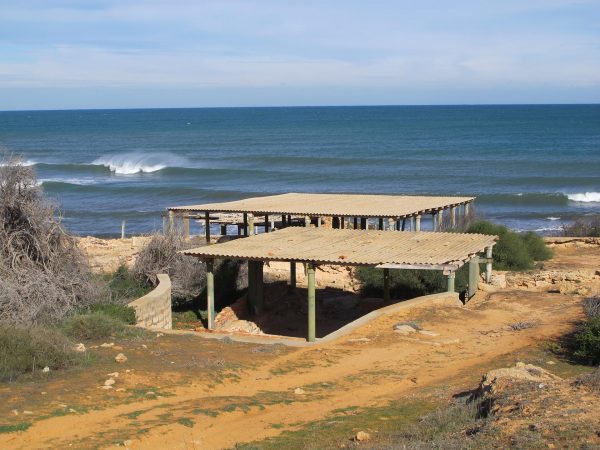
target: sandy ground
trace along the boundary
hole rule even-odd
[[[153,336],[145,340],[115,343],[122,349],[106,348],[90,349],[97,361],[89,367],[50,376],[46,381],[24,382],[0,387],[0,412],[6,423],[28,422],[33,424],[24,432],[0,434],[0,448],[109,448],[121,446],[138,449],[225,448],[295,429],[310,421],[326,417],[335,409],[353,406],[375,406],[432,389],[444,398],[476,384],[483,373],[492,368],[508,366],[519,360],[544,365],[546,361],[533,360],[538,346],[569,331],[582,316],[581,297],[531,290],[506,289],[490,294],[481,293],[465,307],[422,307],[379,318],[335,342],[301,349],[206,340],[196,336]],[[586,251],[585,262],[567,249],[558,249],[552,264],[577,269],[579,264],[600,266],[600,253],[597,248]],[[414,334],[405,336],[393,331],[394,323],[411,320],[436,335]],[[119,371],[113,390],[100,389],[108,373]],[[116,352],[124,352],[130,359],[119,365],[113,359]],[[531,327],[516,332],[510,325],[526,321]]]

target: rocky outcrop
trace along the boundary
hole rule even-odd
[[[589,295],[592,290],[590,283],[600,280],[600,271],[574,270],[576,271],[540,271],[523,273],[515,272],[506,274],[507,287],[528,288],[536,288],[551,291],[559,292],[563,294]]]

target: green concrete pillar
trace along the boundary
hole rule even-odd
[[[168,230],[171,234],[172,233],[175,231],[174,222],[175,216],[175,212],[170,210],[169,209],[168,216]]]
[[[464,206],[464,215],[465,219],[467,219],[469,215],[470,211],[470,204],[468,201]]]
[[[294,261],[290,262],[290,285],[289,287],[290,291],[294,291],[296,288],[296,264]]]
[[[419,232],[420,231],[421,219],[421,215],[416,215],[415,220],[415,231]]]
[[[311,224],[311,220],[309,216],[305,216],[305,227],[310,227]]]
[[[368,226],[368,222],[367,218],[362,217],[361,220],[361,228],[362,230],[366,230]]]
[[[389,302],[390,300],[390,274],[389,269],[383,269],[383,297],[385,302]]]
[[[264,263],[261,261],[256,261],[256,295],[255,310],[255,314],[259,314],[262,313],[264,306]]]
[[[250,315],[255,315],[262,312],[264,301],[263,269],[263,261],[248,261],[248,279],[247,302],[248,310]]]
[[[248,227],[249,227],[248,220],[248,213],[243,213],[243,234],[246,238],[247,237],[249,236],[249,232]]]
[[[358,217],[355,216],[353,219],[353,227],[354,229],[358,229]]]
[[[454,228],[456,227],[456,209],[454,206],[450,208],[450,215],[451,227]]]
[[[315,280],[315,267],[313,263],[308,263],[307,266],[308,296],[308,333],[307,340],[310,342],[315,342],[316,338],[316,303]]]
[[[207,302],[207,324],[209,330],[213,330],[215,326],[215,306],[214,283],[214,260],[206,260],[206,280]]]
[[[264,232],[267,233],[269,232],[269,217],[270,216],[266,215],[264,217]]]
[[[378,221],[378,229],[380,230],[384,230],[384,221],[382,217],[380,217]]]
[[[486,259],[487,257],[486,266],[486,283],[490,283],[492,279],[492,251],[493,247],[492,246],[488,246],[487,248],[486,246]]]
[[[455,272],[450,272],[447,276],[447,291],[450,292],[455,292]]]
[[[220,228],[221,230],[221,236],[226,236],[227,234],[227,224],[221,224]]]
[[[469,278],[468,293],[468,297],[471,298],[477,291],[479,279],[479,256],[473,256],[469,262]]]
[[[438,211],[437,218],[437,227],[438,231],[443,231],[443,222],[444,210],[442,209]]]
[[[432,231],[437,231],[437,219],[435,211],[433,214],[432,212]]]
[[[322,217],[318,216],[316,218],[316,227],[321,227],[321,218]]]
[[[403,219],[402,220],[401,227],[401,231],[405,231],[406,227],[406,218],[405,218]]]
[[[254,215],[253,214],[249,214],[248,217],[248,232],[249,236],[253,236],[255,233],[254,219]]]
[[[209,212],[205,212],[205,238],[207,245],[210,244],[211,240],[210,221],[210,214]]]

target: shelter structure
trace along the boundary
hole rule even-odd
[[[257,227],[262,227],[265,232],[290,226],[300,226],[313,224],[319,227],[323,218],[331,218],[333,228],[342,228],[367,229],[369,220],[374,220],[377,229],[421,231],[421,220],[426,215],[431,215],[432,231],[440,230],[444,221],[444,212],[449,211],[447,223],[450,227],[454,227],[460,219],[460,214],[467,216],[474,197],[421,196],[350,194],[287,193],[278,195],[256,197],[235,201],[184,206],[169,207],[166,228],[173,227],[176,217],[182,218],[184,234],[189,234],[190,219],[203,219],[207,243],[210,243],[211,223],[221,224],[221,234],[226,234],[228,225],[237,225],[237,235],[249,236],[255,234]],[[219,215],[224,213],[230,213],[225,218]]]
[[[251,313],[260,313],[263,303],[263,263],[271,261],[290,262],[290,288],[296,289],[296,267],[298,263],[304,264],[308,285],[308,341],[316,341],[315,288],[315,267],[320,264],[351,266],[366,266],[383,269],[384,299],[389,300],[390,292],[390,270],[401,269],[435,270],[442,271],[447,277],[447,290],[455,292],[454,273],[464,264],[469,263],[469,297],[475,293],[479,277],[479,253],[486,252],[486,279],[491,280],[492,264],[492,249],[497,237],[488,235],[436,232],[413,232],[393,233],[375,230],[359,231],[347,229],[306,228],[290,228],[230,241],[183,251],[187,255],[203,259],[207,265],[207,289],[208,327],[213,330],[215,317],[214,300],[214,260],[222,258],[249,261],[247,302]]]

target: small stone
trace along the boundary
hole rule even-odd
[[[550,360],[545,363],[548,365],[555,365],[556,363],[554,361]]]
[[[11,412],[16,416],[20,415],[19,414],[19,411],[15,409],[14,408]]]
[[[69,412],[72,413],[76,413],[77,411],[75,409],[71,408],[69,408]]]
[[[114,343],[104,343],[100,345],[100,347],[105,348],[109,348],[114,346]]]
[[[123,445],[128,448],[133,444],[133,441],[131,440],[125,440],[124,442],[123,440]]]
[[[117,378],[119,377],[119,372],[115,372],[107,374],[108,377]]]
[[[59,406],[63,408],[65,408],[69,405],[62,403],[60,403]]]
[[[419,330],[418,332],[421,334],[428,336],[434,337],[439,336],[439,333],[433,332],[434,331],[424,330]]]
[[[416,332],[415,328],[411,327],[410,325],[402,324],[398,324],[394,326],[394,331],[401,334],[406,335],[411,334]]]
[[[47,366],[45,366],[42,370],[43,373],[46,373],[50,372],[50,368]]]
[[[48,393],[44,391],[43,392],[42,390],[41,395],[45,395]]]
[[[151,391],[146,392],[146,395],[149,396],[154,396],[156,395],[155,392]]]
[[[123,350],[123,348],[124,347],[115,345],[111,348],[114,350],[119,351]]]
[[[115,360],[117,363],[125,363],[128,359],[123,353],[119,353],[120,354],[116,355]]]
[[[119,392],[124,392],[127,390],[124,388],[118,388],[114,391]]]
[[[370,434],[366,432],[362,431],[360,431],[356,434],[355,439],[355,440],[359,442],[368,441],[370,438]]]
[[[112,378],[107,379],[104,383],[104,386],[111,386],[115,384],[115,380]]]
[[[27,410],[25,410],[24,409],[23,414],[28,415],[32,415],[33,413],[34,412]]]
[[[86,348],[84,344],[83,343],[79,343],[75,348],[75,351],[78,352],[85,352],[86,350]]]
[[[159,333],[156,334],[157,339],[158,338],[164,336],[164,334],[159,332]]]
[[[103,384],[102,389],[109,390],[109,389],[113,389],[114,388],[110,385],[104,385]]]
[[[360,338],[349,339],[348,342],[369,342],[372,340],[366,337],[362,337]]]
[[[142,348],[147,349],[148,348],[146,344],[142,344]]]
[[[302,395],[306,393],[305,392],[301,387],[300,389],[299,387],[294,390],[294,394],[298,395]]]

